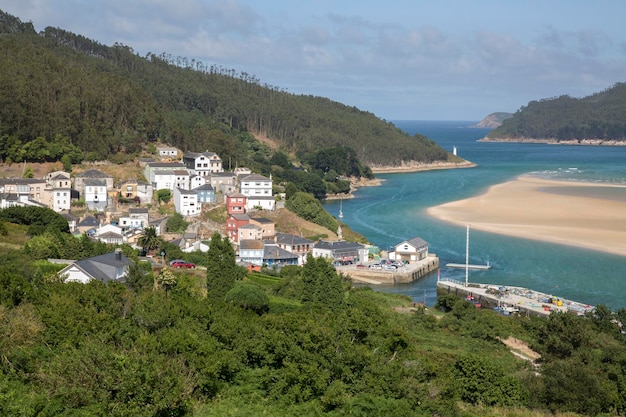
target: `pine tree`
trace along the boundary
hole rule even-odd
[[[223,301],[226,293],[234,287],[236,281],[243,277],[242,268],[238,267],[235,262],[235,252],[227,236],[223,237],[216,231],[212,237],[208,253],[207,254],[208,259],[207,266],[207,292],[208,298],[217,301]]]
[[[315,258],[309,254],[306,263],[302,271],[302,278],[304,285],[302,300],[305,304],[314,304],[323,306],[333,310],[340,309],[344,304],[344,295],[341,280],[332,265],[325,258]]]

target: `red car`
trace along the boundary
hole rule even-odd
[[[171,263],[171,266],[175,268],[185,268],[192,269],[196,268],[196,265],[192,263],[184,261],[175,261]]]

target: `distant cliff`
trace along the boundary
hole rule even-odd
[[[490,129],[496,128],[502,125],[503,121],[512,117],[514,113],[500,112],[495,112],[497,113],[492,113],[487,116],[478,123],[469,127],[474,128],[492,128]]]

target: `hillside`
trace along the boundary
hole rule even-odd
[[[566,95],[558,97],[529,102],[527,106],[523,107],[487,135],[486,140],[522,141],[579,144],[609,144],[613,145],[626,144],[626,84],[619,83],[603,91],[580,99],[571,97]]]
[[[5,139],[0,154],[1,160],[20,161],[54,160],[68,153],[77,163],[81,157],[87,160],[112,159],[121,162],[138,153],[145,143],[164,142],[184,150],[212,150],[220,155],[228,167],[255,162],[248,152],[261,146],[251,136],[265,139],[286,153],[300,159],[325,148],[344,146],[354,150],[359,160],[369,166],[391,166],[413,161],[428,163],[447,160],[453,156],[422,135],[410,136],[371,113],[321,97],[288,93],[279,87],[263,84],[255,76],[165,53],[138,56],[129,45],[106,46],[77,34],[50,27],[36,34],[32,24],[22,22],[16,17],[0,12],[0,49],[4,58],[0,62],[0,135]]]
[[[476,124],[469,127],[476,128],[488,128],[492,129],[500,126],[503,122],[505,120],[512,117],[513,115],[512,113],[502,112],[498,112],[494,113],[491,113]]]

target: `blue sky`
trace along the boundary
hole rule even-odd
[[[221,66],[254,75],[264,83],[282,88],[292,93],[322,96],[369,111],[386,120],[479,120],[490,113],[498,111],[514,112],[532,100],[564,95],[584,97],[626,80],[626,1],[535,0],[475,0],[385,0],[315,0],[3,0],[0,9],[33,24],[38,32],[49,26],[59,27],[109,45],[118,42],[131,47],[140,55],[166,53]]]

